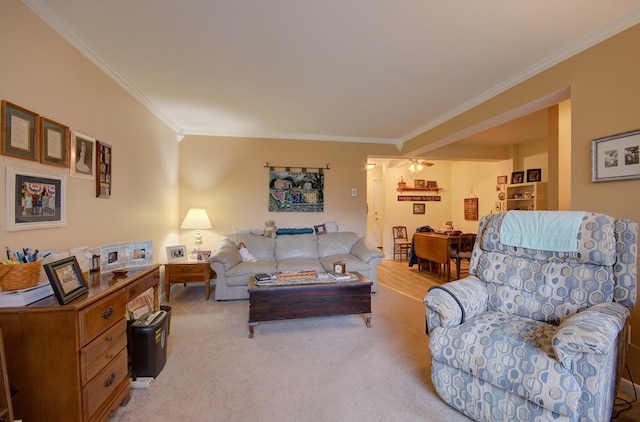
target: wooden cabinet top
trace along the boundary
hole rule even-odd
[[[20,312],[21,309],[27,312],[43,311],[70,310],[78,310],[89,306],[117,290],[121,289],[147,276],[153,275],[154,271],[159,278],[159,264],[146,267],[132,268],[122,275],[117,275],[111,272],[97,273],[90,273],[87,282],[89,291],[66,305],[59,305],[54,295],[48,297],[24,307],[14,307],[0,308],[0,313],[13,313]]]

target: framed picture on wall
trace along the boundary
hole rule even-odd
[[[66,177],[15,168],[6,166],[6,230],[10,231],[56,227],[66,226],[66,216],[65,201],[66,189],[65,185]]]
[[[71,137],[70,175],[74,177],[88,179],[94,179],[95,138],[73,131]]]
[[[541,169],[539,168],[537,169],[528,169],[527,172],[527,182],[540,182],[541,180]]]
[[[511,184],[519,184],[524,182],[524,171],[515,171],[517,172],[512,172],[511,177]]]
[[[426,210],[426,207],[424,203],[414,203],[413,206],[413,214],[425,214]]]
[[[640,178],[640,130],[626,132],[592,140],[592,182],[598,182],[637,179]]]
[[[1,137],[0,135],[1,148],[0,152],[4,155],[34,161],[39,161],[39,152],[40,154],[38,131],[39,126],[38,115],[26,109],[6,101],[2,100],[1,105]]]
[[[40,148],[40,162],[44,164],[67,168],[69,167],[70,157],[70,143],[69,128],[66,126],[44,117],[40,117],[39,124]]]

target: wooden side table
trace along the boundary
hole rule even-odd
[[[165,292],[167,303],[170,299],[170,288],[172,283],[180,283],[205,282],[205,290],[206,300],[209,300],[210,296],[210,281],[212,277],[212,270],[208,261],[181,261],[183,262],[169,263],[165,264]]]

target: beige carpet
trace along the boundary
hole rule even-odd
[[[132,399],[128,405],[117,412],[112,421],[458,421],[469,421],[442,402],[433,390],[430,379],[427,338],[424,332],[424,308],[421,302],[382,286],[372,300],[373,316],[371,329],[366,327],[364,317],[359,315],[305,319],[259,323],[254,339],[248,339],[248,301],[218,302],[205,300],[202,286],[174,288],[171,297],[172,315],[167,360],[164,369],[149,388],[132,390]]]

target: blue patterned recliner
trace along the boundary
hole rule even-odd
[[[432,379],[439,396],[451,406],[473,419],[481,421],[608,421],[611,417],[619,371],[624,361],[629,309],[635,305],[637,292],[637,223],[626,219],[617,220],[604,214],[586,212],[577,226],[577,251],[559,252],[504,245],[501,241],[501,230],[506,213],[487,215],[481,219],[468,277],[430,289],[424,299],[432,369]],[[542,218],[551,216],[540,211]]]

